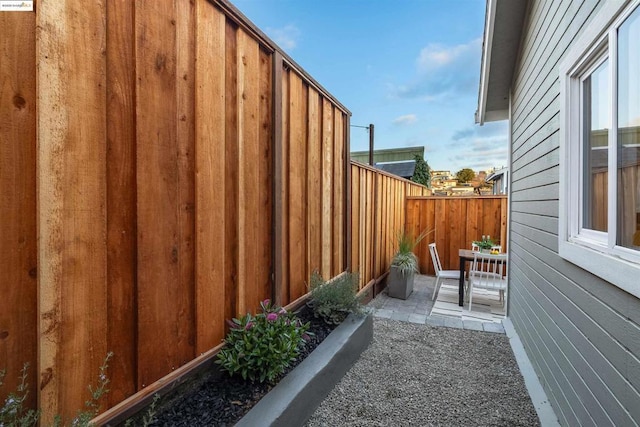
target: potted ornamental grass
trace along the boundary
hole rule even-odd
[[[419,273],[418,266],[418,259],[414,252],[415,247],[429,234],[434,230],[426,230],[414,238],[412,234],[404,231],[399,232],[397,240],[398,244],[398,249],[391,262],[388,284],[388,295],[394,298],[407,299],[413,291],[415,273]]]

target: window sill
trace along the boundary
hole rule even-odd
[[[640,264],[635,263],[624,259],[619,256],[613,254],[600,251],[593,247],[589,247],[575,241],[561,241],[559,247],[559,255],[566,260],[599,277],[627,292],[639,298],[640,298],[640,283],[637,279],[640,275]]]

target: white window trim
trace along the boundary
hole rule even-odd
[[[589,240],[591,232],[579,229],[580,225],[578,212],[580,212],[579,200],[580,184],[572,171],[582,170],[581,150],[570,150],[569,147],[575,144],[575,138],[581,138],[580,111],[569,107],[580,104],[580,82],[576,77],[583,72],[586,66],[593,63],[606,41],[611,28],[619,26],[628,13],[640,4],[640,0],[612,0],[606,2],[598,13],[576,40],[559,66],[560,78],[560,151],[559,250],[560,256],[628,292],[640,298],[640,267],[637,252],[618,247],[612,248],[616,237],[615,218],[609,220],[609,244],[604,244],[599,235]],[[609,157],[609,170],[616,170],[615,150],[611,149],[615,155]],[[610,197],[609,213],[614,211],[616,202],[615,198]],[[615,194],[615,182],[609,181],[609,194]],[[610,60],[610,74],[614,75],[616,65]],[[616,47],[615,42],[608,47],[609,53]],[[617,106],[612,105],[612,116]],[[610,138],[614,138],[611,131]]]

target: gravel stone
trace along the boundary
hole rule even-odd
[[[306,425],[310,427],[321,426],[457,426],[463,425],[484,426],[540,426],[539,421],[523,380],[506,335],[401,322],[389,319],[374,318],[374,338],[370,346],[314,413]]]

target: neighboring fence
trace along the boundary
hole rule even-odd
[[[443,269],[459,269],[458,249],[470,247],[472,241],[481,239],[482,235],[490,235],[491,239],[500,243],[503,251],[507,251],[507,211],[508,205],[507,196],[502,196],[440,197],[408,197],[406,201],[406,229],[417,235],[423,230],[435,230],[424,239],[416,250],[419,261],[421,273],[433,275],[434,271],[428,247],[429,243],[435,242]]]
[[[372,281],[378,279],[388,271],[392,257],[397,249],[397,240],[398,234],[405,226],[405,199],[409,196],[426,196],[430,194],[430,190],[423,186],[360,163],[351,161],[351,228],[352,232],[351,249],[352,270],[359,272],[361,289]]]
[[[117,403],[221,342],[225,331],[225,319],[256,309],[260,300],[271,296],[283,305],[304,294],[310,272],[318,268],[327,279],[346,269],[349,263],[348,182],[349,112],[225,1],[88,2],[69,0],[62,2],[37,1],[33,12],[0,14],[1,81],[0,112],[2,150],[0,158],[0,295],[0,367],[8,370],[2,397],[15,388],[22,363],[29,362],[30,407],[38,400],[46,424],[54,413],[71,416],[82,407],[107,351],[116,354],[110,364],[108,405]]]

